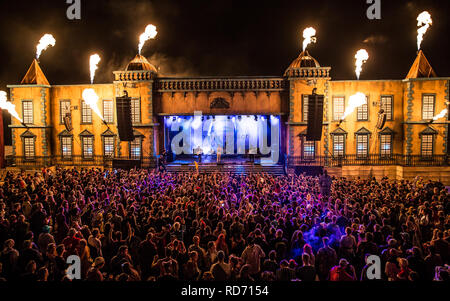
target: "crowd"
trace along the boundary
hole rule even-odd
[[[321,178],[302,175],[273,176],[266,174],[240,175],[154,172],[145,170],[121,171],[45,169],[38,173],[31,174],[7,172],[0,185],[0,280],[13,281],[69,281],[67,257],[74,255],[80,257],[80,279],[97,281],[207,280],[266,281],[368,281],[372,263],[365,260],[371,255],[379,255],[382,279],[392,281],[449,281],[449,194],[442,184],[417,178],[413,181],[364,179],[350,180],[343,178],[333,179],[330,193],[324,192]]]

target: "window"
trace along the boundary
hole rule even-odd
[[[33,122],[33,105],[32,101],[27,100],[22,102],[23,120],[24,124],[32,124]]]
[[[113,101],[111,100],[104,100],[103,103],[103,113],[104,121],[107,123],[113,123],[114,119],[113,114]]]
[[[131,101],[131,114],[132,124],[136,124],[141,122],[140,109],[140,98],[132,98]]]
[[[308,141],[306,140],[306,136],[302,136],[303,138],[303,148],[302,155],[304,159],[311,159],[311,160],[315,158],[315,141]]]
[[[336,122],[337,121],[341,120],[344,114],[344,106],[345,108],[344,101],[344,97],[333,97],[333,118]]]
[[[431,120],[434,116],[434,109],[435,99],[435,95],[423,95],[422,106],[422,119],[425,120]]]
[[[82,136],[83,154],[83,158],[86,159],[92,159],[93,157],[93,137],[91,136],[84,136],[83,138]]]
[[[303,122],[307,122],[308,120],[308,102],[309,100],[308,95],[303,95],[302,102],[302,108],[303,112],[302,119],[303,117]]]
[[[392,135],[388,134],[384,134],[380,135],[380,156],[383,157],[390,157],[392,154]]]
[[[71,159],[72,157],[72,136],[62,136],[61,139],[61,144],[62,158],[65,159]]]
[[[433,140],[434,136],[431,134],[424,134],[423,136],[422,134],[421,145],[421,153],[423,157],[431,157],[433,154]]]
[[[60,123],[63,124],[64,124],[64,118],[68,112],[70,115],[70,110],[71,104],[70,100],[61,100],[60,103]]]
[[[333,152],[334,156],[344,156],[344,139],[345,135],[339,134],[341,135],[334,135],[333,138]]]
[[[357,145],[357,157],[360,158],[364,158],[368,157],[369,136],[369,135],[364,134],[366,135],[356,135]]]
[[[141,159],[142,155],[142,148],[141,139],[140,137],[136,137],[135,140],[130,142],[130,158],[133,159]]]
[[[363,105],[358,107],[357,110],[357,121],[368,121],[368,99],[366,96],[366,104]]]
[[[29,160],[35,158],[35,138],[31,137],[25,137],[23,138],[24,146],[24,155],[25,159]]]
[[[393,109],[393,96],[381,96],[381,109],[383,109],[386,115],[386,120],[393,120],[393,113],[392,115]]]
[[[114,136],[104,136],[103,139],[103,152],[105,157],[114,157]]]
[[[81,110],[82,118],[81,123],[86,124],[92,123],[92,110],[89,106],[85,101],[82,101]]]

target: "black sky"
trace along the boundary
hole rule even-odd
[[[98,52],[102,58],[95,82],[112,82],[112,71],[123,69],[128,61],[137,53],[138,37],[149,23],[156,25],[159,31],[156,39],[148,42],[144,47],[143,53],[167,75],[185,76],[234,75],[267,75],[280,76],[301,50],[301,33],[306,26],[314,26],[317,31],[317,43],[308,48],[310,52],[323,66],[332,66],[332,79],[354,79],[354,55],[359,48],[366,48],[371,56],[364,68],[361,79],[403,79],[416,56],[416,17],[422,10],[429,10],[433,19],[433,25],[427,33],[422,48],[439,76],[450,76],[449,45],[449,30],[450,0],[382,0],[382,20],[368,20],[366,16],[368,5],[365,0],[313,0],[309,1],[215,0],[184,0],[180,1],[162,0],[147,1],[141,0],[81,0],[82,10],[81,20],[70,21],[66,18],[67,0],[11,1],[0,0],[0,88],[5,89],[6,84],[18,84],[35,56],[35,46],[44,33],[52,33],[56,39],[56,46],[45,51],[41,57],[41,66],[51,84],[72,84],[89,82],[88,58],[91,53]]]

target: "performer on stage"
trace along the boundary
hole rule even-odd
[[[221,159],[221,154],[223,151],[223,149],[221,145],[218,145],[216,153],[217,153],[217,163],[220,163]]]
[[[167,153],[166,149],[164,149],[160,156],[160,161],[159,159],[160,167],[160,171],[161,169],[165,171],[166,171],[166,165],[165,167],[167,157]]]

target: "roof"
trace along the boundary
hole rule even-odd
[[[38,60],[34,59],[26,74],[22,80],[21,83],[23,85],[29,84],[34,85],[32,84],[39,85],[50,85],[42,70],[39,65]]]
[[[367,129],[364,127],[360,128],[357,132],[356,130],[355,135],[371,135],[371,132]]]
[[[420,136],[425,135],[437,135],[438,133],[434,128],[427,126],[424,130],[419,133]]]
[[[332,132],[329,134],[334,135],[347,135],[347,132],[341,128],[339,127],[337,128]]]
[[[406,79],[417,78],[424,78],[437,77],[437,75],[427,59],[424,54],[422,50],[420,50],[409,72],[406,77]]]
[[[126,71],[151,71],[157,73],[158,73],[157,69],[150,63],[149,62],[144,56],[137,54],[135,58],[128,64],[125,70]]]
[[[318,68],[321,66],[320,65],[316,59],[311,56],[307,50],[302,52],[301,52],[299,56],[291,63],[287,70],[291,69],[306,68]]]

